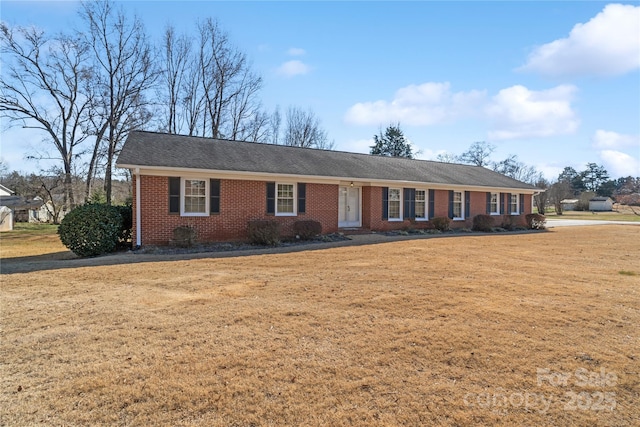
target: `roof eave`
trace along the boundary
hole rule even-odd
[[[175,167],[152,167],[144,165],[126,164],[117,163],[115,167],[131,170],[141,175],[170,176],[175,173],[184,176],[191,176],[214,175],[221,178],[244,180],[262,180],[266,181],[293,180],[311,183],[328,184],[339,184],[345,182],[354,182],[363,186],[408,186],[423,187],[431,189],[464,190],[473,190],[491,192],[495,191],[500,192],[511,191],[526,194],[536,194],[543,190],[536,188],[530,188],[474,185],[400,180],[377,179],[348,176],[326,176],[261,172],[221,170]]]

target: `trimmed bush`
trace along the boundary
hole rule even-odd
[[[269,220],[254,220],[248,222],[248,237],[250,242],[257,245],[276,246],[280,243],[280,226],[277,221]]]
[[[173,238],[170,243],[175,246],[186,248],[191,247],[195,244],[197,235],[196,231],[193,227],[187,226],[179,226],[173,229]]]
[[[322,226],[320,222],[313,220],[300,220],[293,223],[293,228],[294,234],[302,240],[308,240],[312,239],[322,233]]]
[[[476,231],[487,232],[491,232],[493,228],[494,224],[494,218],[490,215],[480,214],[473,217],[473,223],[472,230]]]
[[[112,252],[116,249],[123,226],[123,219],[118,207],[101,204],[90,203],[74,208],[64,217],[58,229],[58,233],[61,241],[65,246],[79,256],[84,257],[96,256]]]
[[[529,229],[542,230],[546,228],[546,217],[543,215],[535,213],[525,215],[526,222]]]
[[[122,223],[119,234],[118,238],[118,242],[117,246],[121,248],[130,248],[132,243],[132,220],[133,222],[132,206],[130,203],[125,205],[121,205],[115,206],[118,210],[122,218]]]
[[[442,232],[450,230],[451,219],[447,217],[436,217],[431,220],[432,225],[433,224],[434,229],[441,231]]]
[[[513,231],[515,228],[517,224],[517,217],[512,215],[503,215],[503,219],[502,221],[501,228],[502,228],[508,231]]]

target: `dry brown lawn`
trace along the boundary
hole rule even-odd
[[[379,244],[229,258],[119,255],[85,261],[71,259],[51,236],[42,235],[27,243],[36,249],[32,258],[8,237],[2,236],[0,376],[0,425],[209,425],[213,426],[472,425],[632,426],[640,420],[640,226],[563,227],[545,233],[424,238]],[[33,270],[21,273],[18,264]]]

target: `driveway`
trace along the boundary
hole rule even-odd
[[[599,220],[576,220],[554,219],[547,219],[546,226],[548,228],[560,227],[569,226],[580,226],[603,225],[609,225],[613,224],[622,225],[636,225],[640,226],[640,222],[619,221]]]

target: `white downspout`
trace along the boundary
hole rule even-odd
[[[136,246],[139,247],[141,246],[141,207],[140,202],[141,204],[140,175],[140,169],[136,167],[135,171],[136,183],[136,242]]]

